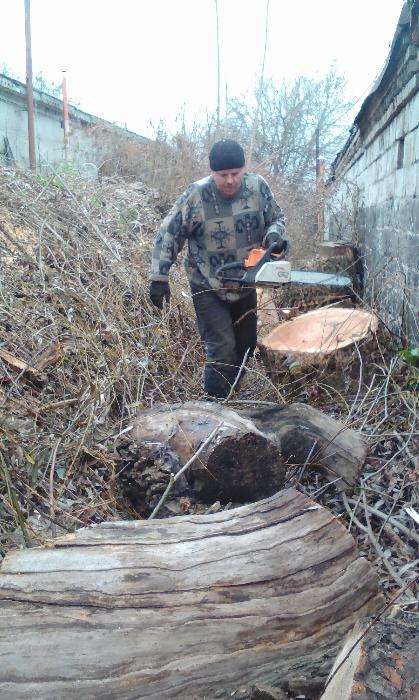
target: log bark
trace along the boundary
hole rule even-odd
[[[354,540],[328,510],[290,488],[264,501],[211,515],[185,517],[154,521],[111,522],[80,530],[51,542],[51,546],[11,552],[5,557],[0,574],[0,635],[2,659],[0,666],[0,696],[10,700],[72,698],[183,698],[229,697],[237,687],[262,683],[291,689],[305,683],[323,684],[344,636],[359,617],[372,612],[382,603],[377,595],[377,576],[367,560],[358,557]]]
[[[299,403],[295,403],[284,407],[254,408],[242,412],[269,438],[279,445],[284,462],[290,464],[305,465],[309,457],[308,469],[319,468],[323,470],[330,481],[334,481],[337,489],[350,493],[357,483],[369,449],[367,441],[357,432],[311,406]],[[342,477],[337,481],[337,477]]]
[[[379,698],[414,700],[419,696],[419,665],[418,622],[410,616],[401,620],[384,619],[377,622],[367,632],[368,620],[359,621],[347,637],[333,667],[329,683],[320,700],[375,700]],[[366,631],[365,635],[358,644],[354,645]]]
[[[165,406],[140,412],[129,439],[139,446],[159,444],[169,448],[177,457],[180,465],[184,465],[194,454],[202,442],[216,429],[214,437],[185,475],[189,485],[200,501],[211,503],[216,500],[241,503],[272,495],[284,485],[285,472],[279,448],[249,420],[220,404],[205,402],[188,402],[181,405]],[[141,464],[136,467],[139,479],[143,471]],[[166,475],[166,483],[161,484],[161,492],[169,479]]]
[[[325,307],[306,313],[279,325],[260,341],[259,345],[271,363],[280,365],[299,362],[302,366],[323,364],[333,357],[351,347],[356,342],[360,342],[371,337],[372,333],[376,331],[378,326],[377,317],[370,313],[356,308]]]

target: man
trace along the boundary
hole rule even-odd
[[[216,271],[222,264],[244,260],[251,249],[262,246],[267,247],[276,242],[281,243],[284,230],[284,217],[267,184],[261,176],[246,172],[244,151],[237,142],[225,139],[214,144],[209,155],[211,175],[190,185],[179,198],[162,224],[156,239],[152,259],[150,298],[158,308],[162,308],[164,298],[168,303],[170,296],[168,274],[186,240],[188,244],[185,265],[191,288],[200,336],[205,346],[206,360],[204,375],[204,389],[208,395],[221,398],[227,396],[246,355],[251,356],[256,346],[256,290],[247,288],[239,290],[225,287],[216,277]]]

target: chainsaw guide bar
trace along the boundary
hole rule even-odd
[[[244,263],[235,262],[222,265],[216,272],[216,277],[228,286],[239,287],[243,286],[270,287],[278,287],[284,284],[321,285],[329,287],[352,288],[352,281],[349,277],[321,272],[292,270],[290,262],[281,259],[288,247],[288,242],[284,241],[280,244],[275,243],[265,250],[260,248],[251,250]]]

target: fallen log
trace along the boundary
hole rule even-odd
[[[376,573],[366,560],[358,557],[354,540],[331,512],[291,488],[257,503],[211,515],[182,517],[151,521],[112,522],[86,528],[52,541],[50,547],[14,551],[5,556],[0,573],[0,696],[10,700],[70,698],[200,698],[227,697],[239,686],[263,683],[290,689],[323,686],[343,637],[361,616],[372,613],[380,604]]]
[[[219,404],[206,402],[189,402],[181,405],[162,406],[139,413],[129,437],[124,439],[118,447],[119,479],[125,497],[142,516],[149,514],[156,505],[168,484],[171,473],[176,474],[215,429],[214,437],[182,478],[172,493],[177,496],[193,494],[199,501],[212,503],[216,500],[236,503],[253,501],[271,495],[283,486],[287,468],[291,465],[307,465],[308,469],[322,469],[330,481],[335,482],[337,489],[350,493],[356,485],[368,451],[367,442],[356,432],[312,407],[298,403],[270,408],[252,408],[239,414]]]
[[[283,460],[288,464],[307,465],[308,469],[319,468],[325,471],[328,479],[335,482],[336,488],[350,493],[356,485],[368,452],[368,443],[360,434],[315,408],[305,404],[294,403],[286,406],[252,408],[241,412],[248,418],[269,438],[279,446]],[[337,476],[342,478],[336,482]]]
[[[139,412],[130,437],[130,465],[123,469],[124,479],[128,475],[142,487],[145,473],[149,483],[159,484],[160,495],[167,483],[171,467],[161,469],[161,460],[154,465],[148,465],[145,472],[145,460],[138,459],[135,444],[141,450],[143,446],[159,445],[171,450],[170,461],[174,472],[178,470],[173,454],[178,459],[179,465],[184,465],[195,453],[204,440],[215,430],[214,436],[189,469],[185,476],[191,489],[201,501],[211,503],[215,500],[243,503],[269,496],[282,488],[285,478],[285,472],[279,448],[248,419],[220,404],[208,402],[188,402],[181,405],[163,406]]]
[[[369,628],[369,620],[358,621],[347,637],[333,667],[327,686],[320,700],[374,700],[378,698],[403,698],[413,700],[419,696],[419,662],[418,623],[413,615],[403,619],[382,619]]]

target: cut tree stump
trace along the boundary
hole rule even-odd
[[[410,615],[401,620],[393,619],[384,619],[377,621],[367,632],[368,619],[357,622],[353,630],[349,633],[332,669],[331,679],[320,700],[374,700],[378,698],[416,700],[419,696],[419,627],[417,617]],[[361,637],[366,630],[365,636],[354,646]]]
[[[332,357],[334,358],[356,342],[360,342],[371,337],[372,333],[376,331],[378,326],[378,320],[376,316],[368,312],[355,308],[342,308],[333,306],[321,308],[301,315],[287,322],[280,324],[266,336],[261,339],[259,345],[271,363],[282,365],[299,362],[302,366],[323,364]]]
[[[284,461],[291,464],[304,465],[309,460],[307,469],[319,468],[324,470],[329,480],[335,482],[336,488],[350,493],[357,484],[369,449],[367,441],[357,432],[315,408],[304,404],[294,403],[286,406],[253,408],[241,411],[269,438],[280,446],[281,454]],[[337,477],[342,478],[336,482]]]
[[[190,486],[200,501],[212,503],[215,499],[243,503],[270,496],[284,486],[285,472],[279,448],[249,420],[220,404],[209,402],[188,402],[180,405],[164,406],[139,412],[129,439],[140,448],[145,445],[160,445],[171,450],[182,466],[189,460],[212,431],[216,431],[211,441],[191,466],[185,476]],[[142,463],[135,464],[135,450],[131,445],[130,450],[134,453],[133,464],[140,480],[143,472]],[[161,484],[161,492],[168,482],[168,473],[165,484]],[[157,482],[161,480],[158,474]]]
[[[344,636],[361,616],[372,613],[382,603],[377,593],[377,575],[367,560],[358,557],[354,540],[331,512],[291,488],[257,503],[211,515],[178,517],[164,520],[103,523],[53,540],[49,547],[10,552],[4,559],[0,574],[0,696],[9,700],[119,698],[196,698],[227,697],[240,686],[261,683],[287,688],[322,687]]]
[[[258,331],[263,334],[266,334],[278,325],[280,318],[276,307],[272,290],[268,288],[265,289],[257,288],[257,299],[258,309],[257,313],[258,327]]]
[[[344,257],[350,260],[354,260],[354,246],[351,244],[342,240],[335,241],[324,241],[318,245],[318,249],[319,255],[325,258]]]

